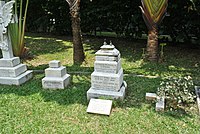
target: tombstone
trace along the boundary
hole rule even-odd
[[[69,85],[70,81],[70,76],[66,71],[66,67],[62,66],[61,67],[60,61],[54,60],[49,62],[49,68],[45,69],[45,76],[42,80],[42,85],[44,89],[63,89]]]
[[[123,100],[125,96],[125,91],[127,87],[127,85],[125,81],[123,81],[123,70],[121,66],[121,62],[120,53],[111,42],[109,45],[105,42],[104,43],[100,50],[95,53],[96,57],[95,55],[94,71],[91,75],[91,87],[87,92],[87,99],[90,100],[91,98],[95,98],[104,97],[115,99],[119,99]]]
[[[5,1],[0,1],[0,43],[0,48],[2,51],[3,58],[0,59],[0,84],[11,85],[20,85],[25,82],[32,78],[32,71],[27,71],[27,67],[25,64],[21,64],[19,57],[14,57],[12,48],[11,41],[7,28],[7,27],[11,20],[12,16],[12,10],[14,2],[15,1],[12,1],[5,3]]]
[[[156,96],[158,95],[155,93],[146,93],[146,100],[155,101],[156,101],[156,111],[158,112],[166,110],[165,109],[165,97]]]

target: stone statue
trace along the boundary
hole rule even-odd
[[[13,5],[15,2],[16,1],[11,1],[6,3],[6,4],[3,5],[3,3],[1,0],[0,7],[0,49],[5,50],[3,51],[8,51],[9,47],[8,46],[8,42],[6,40],[8,39],[6,39],[8,35],[7,34],[7,27],[10,22],[12,18],[12,11]]]
[[[12,19],[12,12],[13,4],[16,2],[12,0],[12,1],[5,3],[5,1],[0,1],[0,49],[2,50],[2,54],[3,58],[0,58],[0,84],[9,85],[20,85],[32,78],[32,71],[28,70],[26,65],[21,63],[19,57],[14,57],[13,54],[11,41],[9,33],[7,30],[7,28]]]

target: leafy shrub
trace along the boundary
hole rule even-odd
[[[173,106],[175,102],[176,106],[177,106],[181,104],[186,104],[193,103],[196,96],[193,90],[194,90],[194,86],[192,78],[189,76],[185,76],[187,77],[180,77],[176,78],[172,77],[165,78],[160,84],[160,86],[157,91],[157,95],[161,97],[162,96],[164,96],[171,104],[173,101],[173,105],[169,104],[169,105]]]

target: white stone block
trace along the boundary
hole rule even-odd
[[[100,47],[101,49],[108,50],[112,50],[116,47],[113,45],[104,45]]]
[[[70,76],[71,75],[67,74],[66,75],[60,78],[52,77],[46,77],[42,79],[42,84],[43,88],[48,89],[63,89],[68,86],[68,85],[70,82]]]
[[[117,74],[118,72],[121,68],[121,60],[117,61],[119,62],[113,61],[95,61],[94,66],[94,70],[97,72],[108,73]]]
[[[108,100],[96,99],[91,98],[87,109],[87,113],[91,113],[105,115],[110,115],[112,106],[112,100]]]
[[[66,67],[62,66],[58,68],[49,68],[45,69],[45,76],[48,77],[63,77],[66,73]]]
[[[119,99],[124,100],[125,96],[125,91],[126,89],[124,85],[120,88],[120,89],[119,91],[115,91],[101,90],[97,90],[91,87],[87,92],[87,99],[90,100],[92,98],[106,97],[114,99]]]
[[[20,60],[19,57],[12,57],[14,58],[7,59],[1,58],[0,61],[0,67],[12,67],[16,66],[20,64]]]
[[[146,100],[156,100],[157,96],[155,93],[146,93]]]
[[[0,84],[7,85],[20,85],[31,79],[33,75],[32,76],[32,71],[27,71],[22,74],[14,78],[12,77],[0,77]]]
[[[95,60],[98,61],[119,61],[120,57],[120,53],[118,56],[95,56]]]
[[[49,63],[49,67],[52,68],[59,68],[61,65],[60,61],[56,60],[51,61]]]
[[[165,105],[165,101],[164,97],[157,99],[156,107],[156,111],[164,111]]]
[[[24,64],[20,64],[14,67],[0,67],[0,77],[16,77],[21,74],[24,73],[27,69],[26,65]]]
[[[112,50],[102,50],[104,49],[99,50],[94,54],[97,56],[118,56],[119,55],[119,51],[115,48]]]
[[[93,89],[98,90],[104,90],[115,91],[119,91],[122,85],[123,81],[123,69],[119,69],[121,70],[117,73],[119,74],[111,74],[107,73],[93,72],[91,75],[91,84]]]

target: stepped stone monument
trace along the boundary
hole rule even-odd
[[[20,61],[19,57],[14,57],[10,38],[9,34],[7,30],[7,26],[8,26],[12,18],[12,10],[14,2],[15,1],[12,1],[5,3],[5,1],[0,1],[0,48],[2,51],[3,58],[0,59],[0,84],[11,85],[20,85],[25,82],[32,78],[32,71],[27,71],[27,67],[25,64],[21,64]]]
[[[94,54],[96,55],[95,58],[96,60],[94,64],[94,71],[91,75],[91,87],[87,92],[87,98],[88,100],[92,98],[98,98],[103,96],[106,97],[110,97],[114,99],[121,99],[123,100],[125,96],[125,91],[127,87],[127,85],[125,81],[123,81],[123,70],[121,66],[120,52],[116,49],[114,45],[111,43],[108,45],[105,41],[104,44],[101,48],[101,49]]]
[[[49,68],[45,69],[45,78],[42,79],[42,84],[43,88],[48,89],[46,88],[53,89],[63,89],[69,85],[70,81],[70,75],[66,73],[66,67],[62,66],[61,67],[60,61],[54,60],[49,62]]]

